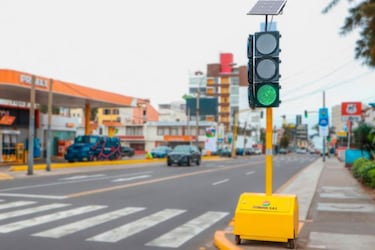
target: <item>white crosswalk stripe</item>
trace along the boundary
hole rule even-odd
[[[97,206],[94,205],[90,206],[86,206],[73,209],[55,213],[37,217],[3,225],[0,226],[0,233],[7,233],[19,230],[38,225],[46,223],[73,216],[105,208],[107,206]]]
[[[120,209],[112,210],[107,210],[109,206],[99,205],[91,205],[69,208],[73,204],[59,203],[39,204],[35,201],[14,201],[8,202],[5,200],[0,205],[2,209],[10,209],[0,213],[0,221],[4,221],[5,224],[0,224],[0,234],[10,233],[29,228],[33,231],[29,234],[35,237],[57,239],[70,235],[77,234],[87,229],[96,227],[97,233],[89,235],[82,239],[90,242],[115,243],[126,239],[131,236],[138,234],[152,227],[157,227],[163,223],[187,212],[187,210],[181,209],[171,209],[167,208],[148,215],[137,216],[140,218],[115,227],[108,228],[111,224],[104,225],[104,224],[132,214],[147,210],[147,207],[124,207]],[[155,238],[145,239],[144,245],[151,247],[178,248],[192,239],[228,215],[228,212],[209,211],[200,215],[168,232],[160,232],[161,237]],[[63,219],[67,219],[80,215],[84,218],[79,218],[73,222],[65,223]],[[62,220],[58,225],[50,226],[47,223],[58,221]],[[35,229],[40,225],[44,225],[43,231]],[[91,212],[100,211],[94,216],[88,216]],[[48,214],[36,215],[37,213],[50,211]],[[100,231],[100,224],[107,228]],[[26,206],[29,205],[29,207],[14,209],[12,208]],[[18,218],[16,217],[29,216],[25,218]]]
[[[200,233],[229,214],[225,212],[214,212],[210,211],[182,225],[152,241],[145,245],[151,246],[164,247],[174,248],[178,248],[186,242]]]
[[[89,228],[109,221],[114,220],[127,215],[144,210],[146,208],[140,207],[129,207],[117,210],[104,214],[86,219],[82,220],[69,224],[58,227],[48,230],[34,234],[32,236],[45,237],[54,238],[58,238]]]
[[[154,226],[160,223],[178,215],[185,212],[187,210],[171,209],[165,209],[160,211],[128,224],[118,227],[114,229],[95,236],[88,239],[88,241],[112,242],[117,242],[135,234]]]
[[[5,209],[18,207],[23,206],[34,204],[37,202],[31,201],[15,201],[17,202],[13,202],[5,203],[0,205],[0,210]]]
[[[32,207],[30,208],[17,210],[4,213],[0,213],[0,220],[8,219],[11,218],[19,216],[31,214],[49,210],[52,209],[65,207],[70,205],[71,204],[67,204],[51,203],[53,204],[39,206],[37,207]]]

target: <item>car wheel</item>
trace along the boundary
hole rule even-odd
[[[191,158],[189,156],[187,160],[187,165],[190,166],[191,166]]]

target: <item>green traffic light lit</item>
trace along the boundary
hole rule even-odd
[[[277,98],[277,91],[274,86],[268,85],[262,85],[257,91],[256,96],[257,94],[257,99],[260,104],[264,106],[268,106],[273,105]]]

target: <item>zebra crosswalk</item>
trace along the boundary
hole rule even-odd
[[[148,207],[135,207],[129,206],[113,210],[110,207],[101,205],[91,205],[77,206],[67,203],[59,203],[39,204],[35,201],[11,201],[1,200],[0,207],[0,236],[3,234],[15,233],[21,230],[27,229],[31,237],[59,239],[69,235],[78,234],[83,231],[121,218],[130,215],[135,215],[142,211],[142,216],[127,223],[120,225],[115,222],[113,228],[105,227],[101,233],[100,229],[95,231],[95,235],[86,236],[81,241],[108,243],[114,243],[121,242],[134,235],[142,232],[150,228],[156,228],[164,222],[168,221],[188,212],[187,210],[181,209],[166,208],[152,213],[147,213]],[[184,244],[229,215],[229,212],[215,211],[207,211],[198,216],[189,220],[179,224],[174,228],[162,233],[162,229],[160,235],[153,239],[145,239],[144,245],[150,247],[179,248]],[[79,215],[80,219],[72,222],[70,218],[74,218]],[[39,225],[43,225],[43,230],[40,229]],[[49,228],[45,226],[54,225]],[[68,219],[68,223],[63,221]],[[58,227],[54,222],[58,222]],[[160,228],[166,228],[161,225]],[[105,225],[111,225],[111,223]]]

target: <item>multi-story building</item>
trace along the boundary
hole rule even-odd
[[[199,83],[201,93],[206,96],[218,98],[218,116],[216,120],[218,124],[222,124],[227,138],[233,137],[233,129],[235,113],[239,114],[237,124],[240,128],[237,146],[239,147],[243,147],[243,145],[251,146],[252,144],[259,143],[260,128],[261,120],[260,109],[254,110],[249,110],[248,97],[248,79],[247,66],[241,66],[237,67],[233,59],[233,54],[229,53],[220,53],[220,63],[207,64],[207,73],[204,84]],[[245,134],[241,135],[241,131],[255,131],[251,133],[250,138],[246,138]],[[191,94],[194,94],[192,87],[195,81],[191,81],[189,90]]]

